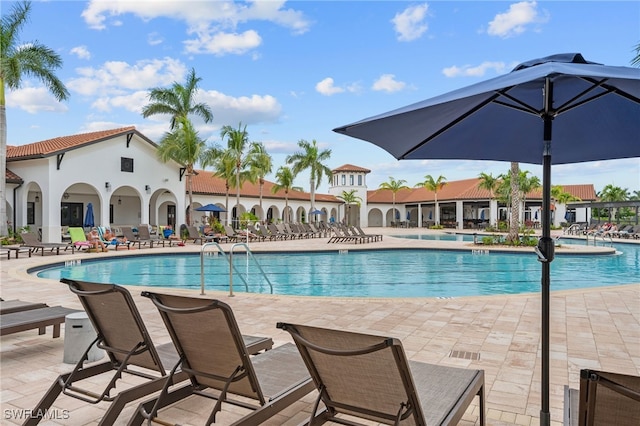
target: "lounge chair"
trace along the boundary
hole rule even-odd
[[[48,305],[44,303],[30,302],[23,301],[19,300],[0,300],[0,315],[31,310],[36,309],[48,307]]]
[[[149,229],[149,225],[145,224],[140,224],[137,229],[138,229],[138,240],[143,244],[149,244],[149,248],[153,248],[154,244],[157,246],[161,244],[164,248],[164,240],[157,238],[152,236]]]
[[[87,240],[83,228],[79,227],[69,227],[68,231],[71,239],[71,244],[74,249],[80,250],[84,250],[88,251],[89,249],[93,248],[93,244]]]
[[[254,357],[249,356],[230,306],[217,300],[172,296],[143,291],[142,296],[149,297],[158,309],[180,356],[180,370],[189,376],[188,384],[173,391],[163,390],[159,396],[140,405],[129,425],[140,425],[145,419],[153,419],[159,423],[169,421],[162,416],[161,408],[195,394],[217,400],[207,420],[197,423],[210,425],[226,403],[253,410],[233,424],[242,425],[258,425],[311,392],[314,386],[301,358],[294,345],[286,344]]]
[[[640,415],[640,377],[614,373],[583,369],[580,373],[580,390],[565,387],[565,409],[564,422],[565,426],[586,426],[601,425],[634,426],[639,425]]]
[[[100,239],[107,248],[112,248],[117,251],[119,247],[125,247],[130,250],[130,245],[129,241],[125,241],[121,239],[115,238],[108,240],[105,237],[106,227],[97,227],[98,234]]]
[[[188,235],[184,242],[190,241],[196,244],[203,244],[206,242],[213,242],[216,238],[213,236],[207,236],[201,235],[197,228],[192,225],[187,227]]]
[[[38,329],[40,335],[45,334],[47,326],[53,326],[52,338],[58,338],[60,335],[61,324],[64,323],[67,315],[73,313],[80,312],[77,310],[71,309],[60,306],[56,306],[50,307],[46,306],[33,309],[3,314],[0,317],[0,336],[8,335],[15,333],[34,329]]]
[[[122,232],[124,237],[126,238],[129,243],[135,246],[137,244],[139,249],[141,249],[143,245],[151,244],[150,241],[144,241],[139,238],[134,233],[132,227],[124,227],[124,226],[120,228]]]
[[[179,360],[172,343],[155,347],[129,291],[120,286],[62,279],[72,292],[78,296],[97,334],[96,340],[90,344],[72,372],[60,375],[54,382],[35,408],[25,425],[36,425],[61,393],[91,404],[106,402],[110,403],[99,425],[112,425],[124,407],[128,402],[144,397],[162,389],[168,382],[164,365],[173,365]],[[85,367],[84,363],[94,343],[100,348],[106,351],[107,361]],[[96,391],[94,377],[109,374],[113,375],[104,389]],[[139,384],[129,387],[126,374],[146,380]],[[169,377],[177,383],[187,378],[186,374],[178,372]],[[271,343],[271,339],[263,338],[253,338],[260,341],[260,351]],[[111,395],[117,389],[117,395]],[[259,350],[251,347],[255,351]]]
[[[282,240],[290,238],[287,234],[273,223],[268,223],[267,227],[273,239],[280,239]]]
[[[364,236],[368,236],[374,240],[372,241],[382,241],[384,235],[380,234],[367,234],[367,233],[363,231],[361,227],[357,225],[353,227],[359,235]]]
[[[225,234],[230,242],[236,242],[240,240],[243,236],[246,240],[246,236],[238,234],[230,225],[224,225]]]
[[[60,248],[62,248],[66,251],[69,247],[74,253],[74,247],[66,243],[44,243],[38,240],[38,237],[32,232],[26,232],[21,234],[23,242],[21,246],[29,248],[34,254],[40,250],[42,256],[44,256],[46,250],[54,252],[58,255],[60,254]]]
[[[291,324],[278,323],[277,327],[291,333],[319,392],[309,423],[316,425],[329,421],[343,424],[356,425],[360,423],[344,421],[343,414],[384,424],[407,424],[425,426],[457,424],[475,396],[479,396],[479,416],[481,425],[485,424],[484,370],[463,369],[408,361],[399,339]],[[324,404],[324,409],[318,411],[320,401]]]

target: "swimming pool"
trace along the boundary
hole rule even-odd
[[[422,249],[402,249],[337,252],[293,253],[258,253],[254,255],[272,284],[274,294],[317,296],[362,297],[451,297],[539,292],[540,288],[540,264],[534,254],[495,253]],[[80,264],[53,267],[36,272],[39,277],[53,279],[67,278],[119,284],[196,289],[200,289],[200,258],[198,254],[163,254],[159,255],[123,257],[114,260],[83,260]],[[640,282],[640,246],[624,245],[621,255],[592,256],[566,255],[556,256],[551,269],[552,291],[557,290],[636,283]],[[270,293],[270,287],[255,265],[243,255],[235,255],[234,292]],[[205,256],[206,289],[229,291],[229,265],[223,256]],[[239,274],[243,275],[247,283],[246,287]]]

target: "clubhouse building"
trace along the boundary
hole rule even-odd
[[[164,163],[157,157],[157,144],[132,127],[59,137],[24,145],[7,147],[6,198],[9,229],[18,230],[24,227],[39,231],[43,242],[59,242],[64,228],[71,226],[82,226],[90,203],[96,226],[179,225],[185,223],[189,203],[185,166],[172,161]],[[340,221],[365,227],[427,227],[437,222],[450,229],[480,228],[507,218],[508,207],[491,196],[490,192],[479,187],[481,181],[477,178],[448,182],[437,194],[424,188],[403,189],[395,194],[388,190],[367,188],[366,178],[370,170],[349,163],[331,170],[333,174],[327,194],[315,194],[315,211],[312,211],[310,193],[296,187],[289,192],[273,191],[274,183],[265,181],[263,186],[247,182],[241,186],[239,203],[236,203],[236,188],[228,188],[224,180],[205,170],[200,170],[192,177],[193,209],[212,203],[225,211],[216,213],[223,223],[236,224],[242,213],[249,211],[263,221],[289,221],[293,222]],[[556,203],[552,206],[552,224],[588,222],[591,208],[586,204],[597,199],[593,184],[563,186],[564,190],[582,200],[578,207]],[[542,193],[538,190],[527,194],[521,209],[522,221],[535,227],[539,223]],[[353,190],[362,202],[347,206],[338,196]],[[193,211],[192,222],[197,226],[206,223],[208,212]]]

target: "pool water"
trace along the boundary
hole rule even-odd
[[[234,292],[270,293],[269,280],[273,287],[273,293],[287,295],[358,297],[450,297],[540,292],[541,267],[535,254],[519,254],[460,251],[404,249],[400,250],[389,250],[307,253],[258,253],[254,255],[267,276],[268,281],[260,274],[255,262],[243,255],[234,255],[235,272],[233,276]],[[200,256],[186,254],[164,255],[135,256],[113,260],[84,260],[78,265],[53,267],[36,272],[39,277],[51,279],[67,278],[116,284],[200,289]],[[568,255],[557,255],[551,267],[551,291],[600,286],[640,283],[640,246],[628,245],[618,249],[623,254],[590,256]],[[204,258],[205,289],[229,291],[229,264],[223,256],[213,255]]]

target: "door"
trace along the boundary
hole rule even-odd
[[[167,208],[167,224],[172,226],[173,229],[175,229],[176,223],[176,206],[174,205],[168,205]]]

